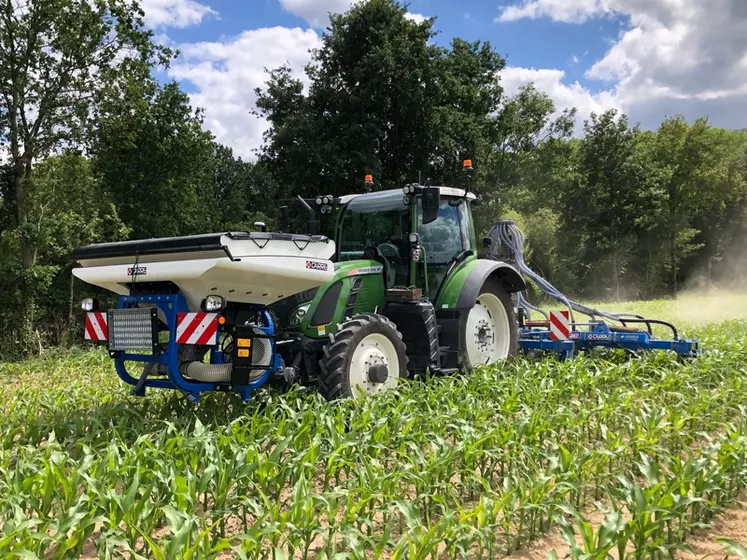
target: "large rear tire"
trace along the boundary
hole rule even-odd
[[[378,314],[360,314],[354,316],[340,327],[336,334],[330,336],[330,341],[323,349],[323,357],[320,362],[320,373],[318,377],[319,391],[329,401],[344,398],[352,398],[374,395],[396,387],[400,378],[407,377],[407,363],[406,348],[401,334],[390,320]]]
[[[460,360],[462,369],[471,370],[476,366],[492,364],[512,358],[518,354],[518,323],[511,296],[504,286],[496,280],[487,280],[481,289],[474,307],[460,320]]]

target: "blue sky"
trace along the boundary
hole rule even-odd
[[[499,78],[509,96],[529,81],[550,95],[559,111],[573,105],[579,112],[579,124],[592,112],[615,107],[646,128],[656,128],[663,118],[680,113],[691,119],[706,114],[716,126],[747,127],[747,0],[543,0],[461,0],[410,0],[407,9],[414,16],[436,17],[437,42],[446,44],[455,36],[489,41],[507,60],[508,66]],[[354,0],[142,0],[147,22],[163,41],[178,47],[183,53],[164,77],[177,80],[191,95],[194,104],[205,109],[206,127],[243,157],[251,160],[267,124],[249,114],[254,105],[254,89],[264,81],[264,67],[289,63],[300,72],[308,57],[308,49],[317,46],[325,25],[327,11],[345,11]]]

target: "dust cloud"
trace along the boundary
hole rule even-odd
[[[715,289],[708,290],[692,291],[679,293],[677,298],[672,301],[669,313],[675,321],[693,326],[718,323],[731,320],[747,319],[747,292],[732,292]]]

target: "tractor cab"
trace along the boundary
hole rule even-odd
[[[383,264],[386,289],[419,287],[426,296],[434,300],[449,270],[475,250],[475,238],[469,202],[475,199],[475,195],[452,187],[425,187],[410,185],[401,190],[390,190],[344,197],[341,202],[344,206],[339,218],[335,239],[338,250],[334,260],[341,262],[372,258]]]

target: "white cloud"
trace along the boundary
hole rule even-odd
[[[340,14],[346,12],[355,2],[355,0],[279,0],[284,9],[306,20],[311,26],[318,27],[326,27],[329,19],[329,14]]]
[[[647,127],[655,127],[666,116],[682,113],[689,118],[706,115],[717,126],[738,127],[747,126],[747,113],[737,109],[747,96],[747,74],[745,64],[747,57],[747,2],[743,0],[524,0],[519,3],[503,8],[498,20],[511,21],[523,18],[547,17],[556,21],[580,23],[593,17],[622,16],[629,23],[603,57],[595,62],[586,73],[587,78],[606,82],[624,111]]]
[[[278,0],[285,10],[306,20],[312,27],[321,28],[325,28],[329,20],[329,14],[342,14],[349,10],[358,0]],[[426,20],[427,16],[416,13],[407,12],[405,17],[415,22],[420,23]]]
[[[550,17],[556,21],[580,23],[594,15],[605,12],[609,0],[525,0],[520,3],[503,7],[497,21],[506,22],[527,18],[534,19],[542,17]]]
[[[309,50],[320,46],[320,39],[315,31],[296,28],[273,27],[246,31],[227,42],[209,42],[190,44],[180,46],[182,55],[169,70],[170,77],[191,82],[198,92],[191,95],[193,106],[205,108],[205,127],[213,132],[218,141],[232,147],[236,153],[246,159],[254,159],[253,150],[261,146],[263,133],[267,128],[267,122],[250,114],[255,108],[256,99],[255,88],[263,86],[267,78],[266,69],[272,69],[288,63],[299,78],[303,78],[303,66],[310,61]]]
[[[211,8],[194,0],[143,0],[142,7],[145,14],[145,20],[146,24],[154,28],[161,27],[173,27],[182,28],[198,24],[208,15],[217,15],[217,13]]]
[[[577,82],[568,85],[564,82],[565,72],[557,69],[539,69],[508,66],[500,73],[500,81],[506,95],[513,96],[522,86],[533,83],[538,90],[546,93],[554,101],[557,116],[564,110],[573,107],[577,108],[577,133],[581,130],[584,119],[588,119],[592,112],[599,114],[610,108],[619,108],[619,101],[614,93],[606,91],[595,94]]]
[[[406,18],[417,23],[421,23],[425,21],[428,17],[421,14],[408,12],[405,15]]]

